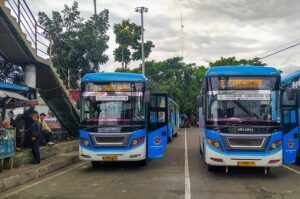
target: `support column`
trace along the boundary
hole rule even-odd
[[[25,85],[31,87],[36,88],[36,65],[34,64],[27,64],[25,67],[24,73],[25,75],[25,79],[24,81]]]

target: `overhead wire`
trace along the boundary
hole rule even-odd
[[[282,52],[295,47],[299,45],[300,45],[300,42],[297,43],[292,45],[291,45],[287,47],[274,52],[270,54],[266,55],[262,57],[258,57],[258,60],[265,59],[266,58]]]

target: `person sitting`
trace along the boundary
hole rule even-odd
[[[45,120],[46,115],[45,113],[41,113],[40,116],[40,120],[39,120],[42,126],[42,133],[43,141],[45,138],[45,142],[46,141],[48,145],[54,145],[55,143],[54,144],[53,134],[51,130],[48,126]]]

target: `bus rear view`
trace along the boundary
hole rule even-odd
[[[228,172],[228,166],[257,167],[264,167],[266,174],[269,167],[281,166],[284,161],[283,144],[284,136],[281,129],[281,121],[280,104],[281,100],[280,93],[280,74],[276,69],[267,67],[243,66],[228,66],[224,67],[218,67],[209,69],[205,75],[204,81],[200,95],[197,100],[199,105],[201,129],[200,136],[200,150],[210,171],[216,166],[226,166],[226,172]],[[293,156],[295,154],[287,154]]]

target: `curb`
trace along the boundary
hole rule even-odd
[[[78,154],[77,150],[76,152],[67,153],[56,156],[43,161],[42,161],[40,165],[26,165],[25,167],[18,169],[14,169],[3,178],[1,175],[0,184],[0,193],[13,187],[24,184],[24,183],[38,178],[42,176],[50,173],[75,163],[79,161]]]

